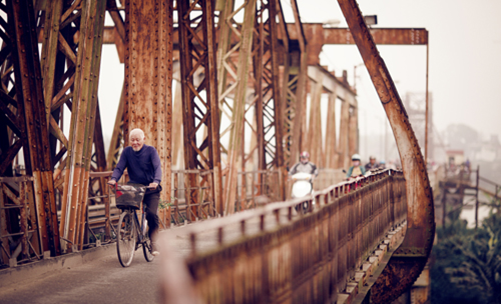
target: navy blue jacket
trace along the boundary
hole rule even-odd
[[[135,152],[132,147],[129,146],[124,149],[117,165],[113,172],[111,179],[118,181],[127,167],[129,178],[129,182],[147,185],[154,182],[155,183],[160,184],[162,177],[160,159],[155,148],[144,144],[140,151]]]

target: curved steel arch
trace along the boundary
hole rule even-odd
[[[407,225],[407,233],[400,247],[395,251],[383,272],[378,278],[371,289],[371,303],[388,303],[395,299],[412,286],[413,282],[418,278],[426,263],[432,247],[435,230],[433,197],[426,169],[426,165],[416,137],[409,122],[407,114],[390,75],[383,60],[380,56],[376,46],[355,0],[337,0],[346,19],[352,35],[356,43],[382,103],[392,128],[400,155],[406,183],[406,190],[408,202]]]

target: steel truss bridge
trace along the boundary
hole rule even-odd
[[[187,262],[192,277],[184,287],[197,289],[204,301],[218,303],[348,301],[348,289],[369,297],[375,302],[384,303],[397,297],[413,283],[425,265],[434,237],[433,199],[423,158],[403,105],[385,65],[377,51],[376,44],[428,45],[428,32],[424,29],[368,29],[354,0],[338,0],[349,28],[325,28],[320,24],[302,24],[296,0],[290,1],[295,22],[286,23],[281,0],[246,0],[238,8],[232,0],[147,0],[141,1],[117,0],[4,0],[0,2],[0,82],[0,263],[5,268],[74,252],[112,240],[116,211],[105,182],[116,162],[122,148],[128,144],[128,132],[134,128],[144,129],[148,144],[157,147],[162,163],[163,183],[161,218],[165,227],[197,222],[189,233],[193,249]],[[358,109],[355,89],[348,83],[346,72],[340,79],[319,64],[319,54],[324,44],[357,44],[391,124],[401,157],[403,172],[385,171],[363,180],[337,186],[340,168],[347,168],[351,155],[358,152]],[[124,81],[117,113],[99,113],[98,87],[103,44],[115,44],[119,61],[124,64]],[[311,158],[322,170],[314,195],[305,199],[310,207],[304,214],[292,212],[303,200],[288,201],[287,167],[293,164],[302,150],[310,150]],[[215,228],[218,249],[208,256],[197,247],[197,239]],[[102,122],[115,122],[111,142],[105,147]],[[326,131],[322,132],[322,96],[328,97]],[[375,277],[377,265],[383,265],[371,284],[358,273],[363,269]],[[230,234],[231,244],[225,231],[234,224],[239,227],[240,234]],[[339,128],[336,132],[336,103],[340,103]],[[220,285],[226,273],[235,279]],[[114,25],[105,27],[105,16],[109,16]],[[102,235],[96,235],[95,227],[104,229]]]

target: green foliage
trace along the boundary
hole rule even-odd
[[[168,201],[160,200],[159,203],[159,207],[158,207],[160,210],[165,209],[172,205],[172,203]]]
[[[432,303],[501,303],[501,215],[493,211],[498,208],[493,206],[490,215],[484,219],[481,226],[476,230],[466,228],[466,222],[458,220],[444,229],[438,227],[437,231],[438,243],[433,247],[432,257],[434,261],[431,270],[432,294]]]

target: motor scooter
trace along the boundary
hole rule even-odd
[[[312,181],[313,179],[313,175],[309,173],[299,172],[291,176],[293,183],[291,193],[291,198],[300,198],[308,195],[312,193],[313,187]],[[308,202],[303,202],[303,210],[308,210]],[[314,200],[312,204],[315,204]]]

